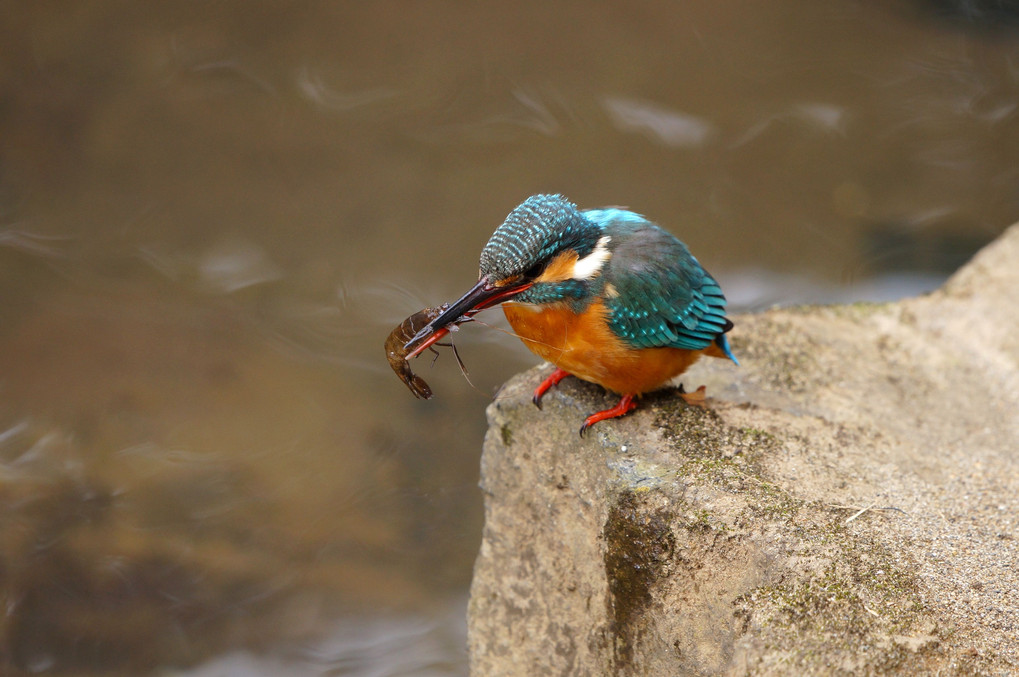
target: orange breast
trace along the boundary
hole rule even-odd
[[[531,351],[560,368],[585,380],[599,384],[611,391],[622,394],[647,392],[655,389],[682,373],[698,359],[703,352],[671,348],[634,349],[626,345],[612,333],[606,322],[607,311],[601,302],[592,303],[584,313],[574,314],[566,304],[534,305],[509,302],[503,304],[504,313],[513,329]]]

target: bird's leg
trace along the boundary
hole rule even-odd
[[[541,399],[547,391],[558,384],[562,380],[571,374],[562,369],[556,368],[554,372],[539,385],[535,390],[532,397],[532,402],[541,410]]]
[[[616,406],[609,409],[597,412],[587,417],[580,429],[580,435],[584,436],[586,430],[596,423],[608,419],[623,416],[637,407],[636,396],[635,392],[624,395]]]

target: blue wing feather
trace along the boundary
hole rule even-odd
[[[601,224],[604,233],[610,235],[612,255],[601,275],[610,327],[614,333],[631,346],[639,348],[666,347],[700,350],[714,343],[735,361],[723,334],[733,325],[725,318],[726,301],[719,285],[701,266],[681,241],[639,215],[621,210],[588,210],[584,216]]]

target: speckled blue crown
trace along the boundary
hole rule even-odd
[[[481,253],[480,262],[481,273],[495,280],[504,279],[521,274],[553,255],[557,251],[570,246],[582,256],[593,247],[597,239],[598,228],[580,213],[575,205],[561,195],[533,195],[513,210],[495,231]]]

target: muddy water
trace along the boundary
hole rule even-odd
[[[466,327],[454,337],[471,372],[467,382],[449,355],[415,365],[434,388],[436,399],[418,402],[388,370],[381,344],[391,328],[413,311],[450,300],[473,283],[480,246],[508,210],[534,191],[561,191],[585,207],[623,203],[654,217],[687,241],[742,309],[782,302],[887,298],[931,288],[981,244],[1018,218],[1019,44],[1002,16],[947,11],[940,3],[870,5],[848,2],[686,7],[662,1],[633,5],[310,3],[298,9],[228,2],[200,5],[83,2],[7,4],[0,30],[0,578],[6,611],[0,624],[0,666],[56,674],[459,674],[464,671],[463,602],[481,526],[477,468],[486,406],[501,380],[534,361],[499,325]]]

